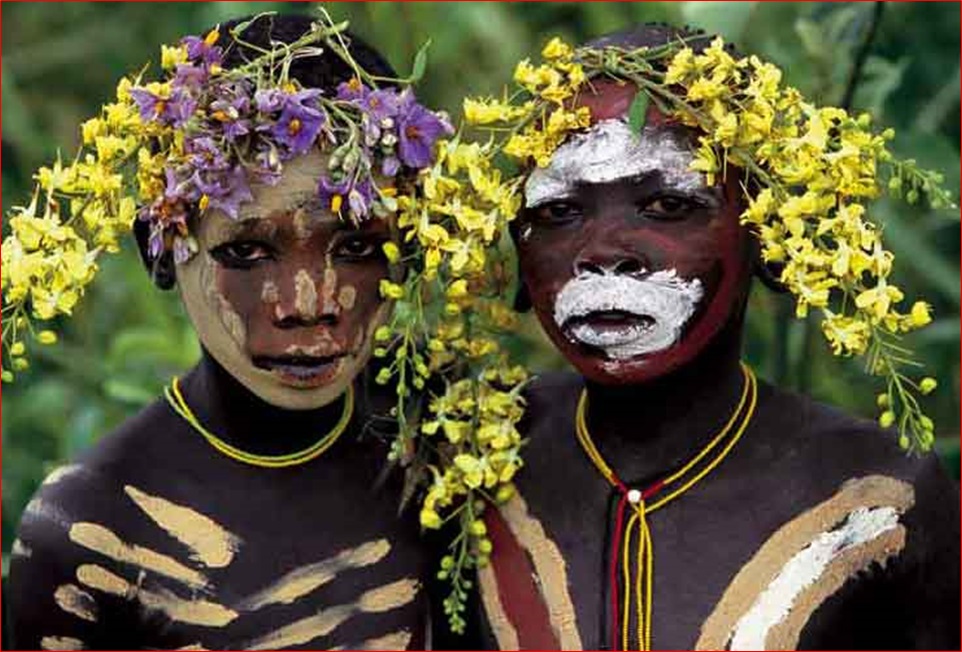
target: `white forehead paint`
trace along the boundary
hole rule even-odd
[[[547,167],[533,169],[524,186],[526,206],[530,208],[548,200],[570,197],[578,183],[604,183],[658,171],[666,184],[680,191],[691,191],[705,188],[704,176],[688,168],[694,156],[675,134],[662,128],[645,127],[639,137],[623,119],[612,119],[599,122],[585,133],[576,135],[556,150]]]
[[[584,272],[565,284],[556,298],[553,317],[560,328],[573,318],[586,316],[594,312],[615,310],[646,317],[652,321],[649,325],[599,330],[587,324],[578,324],[570,329],[570,335],[579,342],[600,348],[612,359],[621,360],[666,349],[677,341],[683,328],[693,314],[703,295],[702,285],[699,279],[683,280],[674,269],[658,271],[643,278],[617,274]]]
[[[850,549],[877,538],[898,525],[899,516],[895,508],[887,506],[870,509],[861,506],[850,513],[845,523],[837,529],[819,534],[812,543],[791,558],[756,600],[750,609],[736,624],[730,646],[730,650],[765,650],[768,632],[790,615],[792,606],[803,590],[818,581],[831,562]]]

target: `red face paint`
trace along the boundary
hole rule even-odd
[[[735,318],[748,293],[750,275],[748,233],[737,221],[741,211],[737,169],[729,169],[728,182],[713,188],[692,182],[687,167],[695,135],[690,129],[669,123],[656,109],[650,108],[641,146],[628,162],[619,152],[594,155],[590,141],[555,168],[554,182],[528,187],[530,206],[522,213],[518,246],[522,275],[543,328],[562,353],[583,375],[597,382],[613,384],[644,382],[674,370],[695,358],[730,319]],[[595,123],[624,118],[634,94],[633,87],[599,83],[597,94],[582,96],[581,103],[590,106]],[[679,289],[661,293],[661,287],[666,284]],[[587,284],[571,283],[575,278],[592,280]],[[583,164],[585,172],[579,177],[578,166]],[[618,141],[609,139],[597,147]],[[612,165],[603,164],[610,155]]]

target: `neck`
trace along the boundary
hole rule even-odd
[[[228,443],[250,453],[266,455],[280,455],[303,450],[321,438],[334,427],[343,414],[344,400],[342,396],[330,404],[314,410],[290,410],[274,406],[263,401],[238,382],[204,350],[202,361],[182,380],[181,389],[187,404],[207,430]]]
[[[723,427],[735,410],[745,383],[739,366],[741,321],[737,320],[730,323],[696,359],[668,375],[638,384],[615,386],[587,383],[588,401],[587,425],[597,448],[618,476],[629,485],[648,483],[679,466],[698,453]]]

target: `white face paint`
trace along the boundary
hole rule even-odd
[[[565,284],[556,298],[554,309],[554,321],[576,341],[602,349],[610,359],[621,360],[666,349],[678,340],[685,325],[692,316],[703,295],[702,285],[699,279],[683,280],[674,269],[659,271],[642,278],[618,274],[583,272]],[[617,311],[638,317],[637,323],[611,327],[582,322],[578,319],[605,311]]]
[[[691,191],[705,188],[704,175],[689,168],[694,156],[675,134],[662,128],[645,127],[639,137],[623,119],[612,119],[598,122],[588,132],[576,135],[556,150],[547,168],[534,168],[524,186],[526,207],[531,208],[547,201],[563,199],[572,195],[579,183],[605,183],[659,171],[666,186],[682,191]]]

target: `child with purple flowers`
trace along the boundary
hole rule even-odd
[[[418,170],[434,163],[433,143],[451,129],[443,117],[418,104],[411,90],[374,85],[396,75],[379,55],[339,26],[301,16],[261,15],[164,48],[165,82],[122,82],[117,102],[84,126],[85,141],[115,137],[123,161],[101,154],[89,160],[137,187],[117,193],[117,206],[137,198],[135,232],[143,260],[160,289],[177,287],[203,346],[203,360],[156,401],[77,461],[52,473],[25,512],[12,558],[10,597],[14,642],[17,649],[280,649],[296,647],[368,649],[423,649],[427,608],[421,579],[428,570],[415,521],[398,518],[394,478],[378,483],[388,446],[375,437],[358,437],[371,417],[362,379],[377,331],[392,307],[378,292],[384,281],[401,278],[392,216],[399,196],[412,191]],[[134,173],[121,172],[134,160]]]

